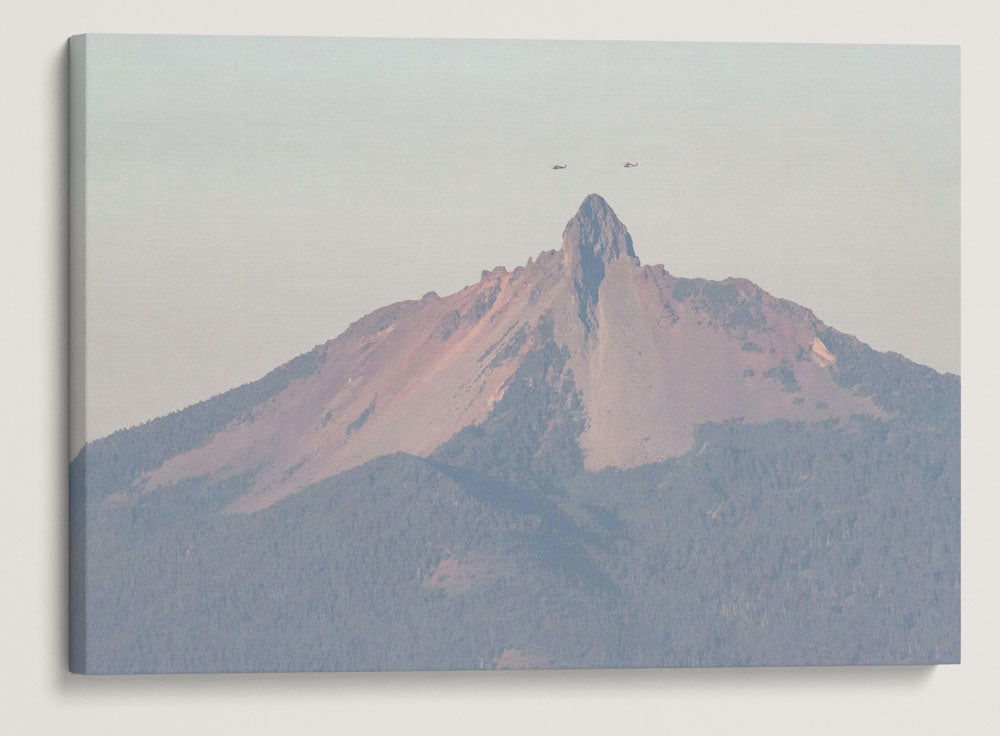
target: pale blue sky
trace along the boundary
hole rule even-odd
[[[377,307],[434,290],[444,295],[478,279],[482,268],[519,266],[542,250],[559,247],[562,228],[588,192],[602,193],[628,227],[643,263],[663,263],[675,276],[748,277],[773,294],[806,305],[833,327],[942,371],[959,370],[959,51],[954,47],[91,36],[87,40],[88,440],[162,414],[248,381],[341,332],[350,322]]]

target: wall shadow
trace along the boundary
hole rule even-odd
[[[51,633],[56,646],[53,665],[63,678],[68,677],[69,635],[69,507],[68,498],[69,476],[68,458],[71,452],[69,411],[70,401],[69,383],[70,323],[69,285],[70,281],[69,154],[69,48],[67,40],[53,55],[50,65],[52,107],[57,117],[52,150],[56,153],[52,173],[52,197],[50,201],[54,202],[57,239],[53,244],[55,271],[52,276],[57,280],[58,303],[51,341],[57,346],[58,363],[55,384],[51,389],[56,397],[57,415],[52,425],[64,427],[62,437],[56,444],[56,456],[53,460],[61,470],[57,477],[61,479],[53,491],[55,497],[49,508],[58,510],[52,519],[57,527],[54,535],[57,545],[54,556],[58,562],[52,576],[52,584],[56,587],[49,599],[57,602],[61,614],[53,618],[56,630]]]
[[[916,692],[930,684],[936,665],[904,666],[697,668],[662,669],[471,671],[318,673],[266,673],[194,675],[135,675],[85,676],[65,674],[58,685],[65,697],[128,699],[141,695],[172,694],[197,699],[222,694],[272,695],[287,694],[305,698],[323,694],[409,695],[480,694],[485,692],[514,695],[545,692],[558,696],[570,686],[576,694],[608,695],[617,692],[653,695],[677,693],[693,688],[721,694],[742,689],[772,689],[787,693],[825,690],[847,693],[877,688],[883,692]]]

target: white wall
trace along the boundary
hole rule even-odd
[[[670,3],[588,2],[559,5],[541,0],[504,0],[483,5],[437,0],[424,8],[404,1],[376,0],[340,6],[318,0],[182,0],[139,2],[39,0],[5,8],[5,38],[0,47],[3,234],[0,384],[7,398],[0,423],[0,466],[5,471],[0,509],[3,725],[8,733],[262,733],[303,729],[503,733],[546,730],[594,732],[678,729],[681,733],[976,733],[1000,722],[997,692],[1000,681],[996,524],[1000,510],[989,454],[997,406],[995,341],[998,177],[996,80],[996,16],[985,3],[759,0],[734,7],[720,0]],[[70,677],[65,671],[66,250],[64,38],[79,32],[233,33],[280,35],[370,35],[839,42],[960,43],[963,47],[963,378],[965,401],[963,504],[963,665],[937,668],[798,669],[95,678]]]

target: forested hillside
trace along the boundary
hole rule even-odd
[[[400,453],[376,458],[250,514],[220,513],[249,483],[246,477],[190,479],[152,493],[122,493],[103,479],[129,479],[152,462],[129,456],[127,433],[99,447],[106,457],[128,456],[94,486],[73,485],[76,565],[86,563],[86,619],[76,621],[87,642],[75,652],[77,666],[94,672],[656,666],[953,662],[959,659],[959,379],[915,366],[899,356],[877,353],[832,330],[822,338],[838,358],[835,379],[873,397],[887,417],[857,416],[820,422],[708,423],[697,430],[694,447],[682,457],[625,470],[585,472],[577,440],[586,423],[577,389],[547,322],[540,321],[509,388],[483,424],[462,430],[427,458]],[[222,399],[215,424],[240,408],[236,400]]]

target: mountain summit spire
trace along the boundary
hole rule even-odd
[[[598,261],[605,264],[622,256],[636,257],[631,238],[625,227],[605,200],[599,194],[590,194],[583,201],[576,214],[567,224],[563,234],[563,249],[569,262],[579,262]]]
[[[599,289],[606,273],[606,266],[616,260],[627,259],[638,266],[639,262],[633,248],[631,236],[606,201],[599,194],[590,194],[584,200],[575,216],[568,222],[563,234],[563,250],[565,262],[574,284],[579,315],[588,332],[595,318],[593,313],[599,298]]]

